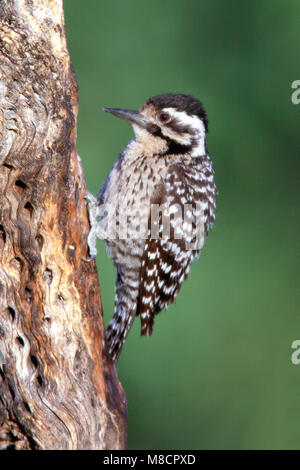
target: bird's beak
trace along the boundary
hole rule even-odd
[[[149,120],[148,120],[139,112],[140,111],[115,108],[103,108],[103,111],[110,113],[122,119],[128,120],[129,121],[133,124],[137,124],[141,127],[146,128],[149,124]]]

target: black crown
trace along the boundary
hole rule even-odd
[[[191,95],[174,93],[166,93],[168,94],[163,94],[152,97],[146,102],[146,105],[152,104],[159,109],[170,107],[174,108],[179,111],[184,111],[190,115],[195,115],[199,117],[204,123],[206,132],[208,132],[208,121],[206,113],[202,104],[199,100]]]

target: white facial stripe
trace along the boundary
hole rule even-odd
[[[201,119],[198,118],[198,116],[192,116],[188,115],[185,111],[178,111],[173,108],[165,108],[161,111],[168,113],[171,116],[175,118],[179,123],[183,125],[187,125],[192,128],[194,132],[193,136],[186,134],[179,139],[178,135],[171,131],[168,135],[170,137],[185,145],[190,145],[192,141],[192,138],[196,138],[198,142],[196,146],[193,149],[192,156],[199,156],[205,154],[205,139],[206,133],[204,124]],[[164,132],[169,132],[165,127]]]
[[[173,108],[164,108],[163,111],[169,114],[176,119],[179,123],[183,125],[187,125],[193,129],[196,135],[200,134],[201,136],[205,136],[205,128],[203,122],[197,117],[199,116],[193,116],[189,115],[184,111],[177,111]]]

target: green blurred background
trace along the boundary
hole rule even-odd
[[[208,237],[199,261],[194,263],[191,273],[175,304],[157,317],[153,337],[141,339],[139,319],[135,323],[119,360],[118,373],[127,395],[129,415],[128,432],[130,449],[231,449],[300,448],[300,367],[291,363],[291,341],[300,338],[297,256],[299,226],[298,201],[299,139],[300,107],[291,103],[291,82],[300,78],[300,2],[276,0],[154,0],[141,2],[137,0],[64,0],[68,43],[79,86],[78,149],[83,161],[88,189],[94,193],[98,191],[118,154],[132,136],[130,125],[100,111],[103,106],[137,108],[153,95],[165,92],[191,93],[201,99],[207,109],[210,125],[208,148],[213,159],[219,193],[215,227]],[[103,242],[99,241],[98,265],[106,324],[112,316],[115,274],[111,261],[107,257]]]

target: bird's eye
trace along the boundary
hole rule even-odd
[[[165,122],[169,120],[170,116],[168,113],[161,113],[159,116],[159,118],[161,122]]]

